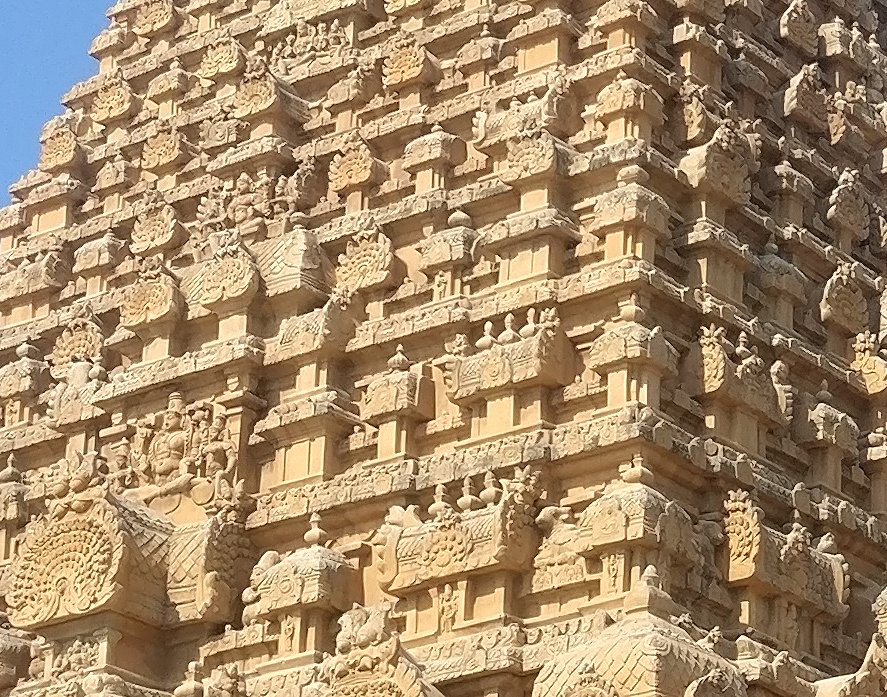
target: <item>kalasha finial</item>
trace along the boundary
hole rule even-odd
[[[14,453],[10,453],[8,458],[6,467],[0,472],[0,484],[14,483],[21,482],[22,476],[17,466],[17,459]]]
[[[405,356],[403,344],[398,344],[394,355],[388,360],[387,364],[390,371],[405,371],[409,369],[412,364],[412,362]]]
[[[316,512],[311,515],[309,522],[311,526],[308,531],[304,534],[303,539],[308,545],[315,546],[323,546],[329,538],[327,532],[321,528],[321,516]]]

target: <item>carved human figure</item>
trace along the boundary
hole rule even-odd
[[[449,633],[453,631],[458,613],[458,596],[451,584],[447,583],[444,586],[439,598],[440,627],[443,633]]]
[[[268,197],[263,195],[258,182],[253,181],[247,173],[242,172],[236,181],[227,210],[228,217],[236,228],[240,229],[243,235],[255,230],[267,213]]]
[[[148,452],[148,460],[155,485],[167,483],[181,472],[181,465],[186,453],[187,439],[184,424],[184,414],[181,407],[182,403],[181,394],[175,393],[169,397],[168,407],[164,414],[162,425],[152,440]]]

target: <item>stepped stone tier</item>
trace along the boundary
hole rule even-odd
[[[45,125],[38,166],[13,185],[0,224],[0,697],[873,697],[887,694],[887,183],[887,1],[877,0],[120,0],[91,48],[99,73],[64,95],[65,112]]]

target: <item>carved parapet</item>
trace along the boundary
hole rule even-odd
[[[820,391],[815,395],[805,394],[800,409],[795,408],[796,416],[793,422],[793,433],[796,443],[807,448],[811,458],[810,476],[807,482],[810,486],[817,486],[837,493],[841,492],[846,463],[856,463],[859,456],[859,442],[860,430],[853,418],[833,406],[827,382],[823,381]]]
[[[427,421],[434,417],[433,383],[427,375],[411,369],[412,363],[404,355],[402,346],[398,346],[396,354],[388,361],[388,371],[370,382],[367,386],[361,413],[362,418],[376,426],[392,418],[403,418],[413,421]]]
[[[561,246],[565,243],[578,241],[581,237],[577,229],[576,223],[558,209],[553,207],[545,207],[523,212],[518,212],[498,221],[485,231],[478,243],[484,252],[495,252],[503,256],[513,256],[530,246],[535,249],[542,245]],[[559,255],[551,254],[551,267],[557,267],[560,261]]]
[[[31,639],[26,633],[7,628],[0,628],[0,689],[6,689],[14,687],[17,683],[27,675],[30,661],[31,645]]]
[[[640,401],[654,406],[658,405],[660,380],[664,376],[678,374],[678,353],[665,338],[661,326],[650,329],[635,322],[627,322],[607,331],[594,341],[589,349],[587,366],[607,378],[608,406],[613,407],[636,401]]]
[[[493,324],[488,322],[483,335],[476,345],[477,353],[471,354],[465,336],[453,342],[459,346],[446,357],[445,376],[449,398],[458,403],[470,403],[497,391],[533,386],[554,387],[569,383],[572,366],[572,347],[561,329],[556,310],[542,310],[537,324],[535,311],[531,311],[526,324],[516,332],[514,325],[514,315],[506,316],[504,331],[497,336],[493,336]]]
[[[96,122],[103,125],[108,125],[125,119],[134,114],[140,106],[140,102],[124,78],[121,70],[104,78],[102,84],[93,97],[90,110],[90,116]]]
[[[822,78],[817,64],[813,63],[803,67],[790,81],[785,91],[783,99],[783,112],[786,117],[794,118],[816,130],[822,132],[826,130],[828,126],[827,96],[822,86]]]
[[[806,529],[796,523],[788,534],[782,533],[764,525],[764,512],[755,505],[747,492],[734,491],[725,504],[726,518],[724,523],[729,553],[729,565],[725,579],[729,586],[742,589],[749,601],[748,616],[741,619],[768,633],[782,623],[782,618],[772,617],[764,621],[764,617],[770,612],[768,598],[775,595],[788,601],[797,623],[801,614],[829,625],[838,624],[849,611],[847,603],[850,586],[848,569],[843,556],[822,549],[830,550],[832,546],[821,544],[814,549]]]
[[[452,165],[465,159],[465,143],[459,138],[445,131],[436,123],[427,135],[421,136],[407,144],[404,150],[402,165],[405,170],[416,176],[416,193],[446,187],[446,176]]]
[[[273,75],[262,57],[251,54],[247,59],[245,72],[231,100],[231,113],[234,118],[241,119],[251,123],[265,118],[278,119],[288,118],[293,119],[298,123],[304,123],[309,116],[307,103],[292,92],[288,86]]]
[[[589,231],[601,237],[605,237],[612,232],[620,232],[626,229],[652,233],[655,238],[663,238],[669,235],[668,219],[670,214],[667,201],[642,184],[649,178],[632,171],[620,172],[617,187],[598,196],[594,202],[594,213],[587,225]],[[633,181],[636,175],[640,177],[640,181]]]
[[[413,697],[443,697],[442,693],[424,678],[417,662],[402,647],[398,636],[391,626],[389,615],[391,609],[388,602],[378,606],[366,608],[356,604],[339,619],[339,631],[335,641],[336,653],[325,658],[320,668],[321,681],[331,695],[401,695]]]
[[[514,98],[506,109],[499,109],[495,104],[475,115],[473,123],[473,138],[472,143],[476,149],[486,154],[490,154],[503,147],[509,139],[519,138],[524,134],[531,134],[543,129],[555,136],[565,135],[566,100],[570,87],[570,83],[564,72],[554,71],[548,77],[548,83],[546,91],[542,97],[537,99],[529,99],[524,102]]]
[[[492,35],[489,26],[485,24],[482,29],[480,36],[473,38],[459,49],[456,55],[456,66],[463,74],[471,75],[479,71],[497,66],[503,57],[503,50],[504,41]]]
[[[651,138],[653,129],[662,125],[664,119],[662,98],[654,89],[627,75],[624,71],[620,71],[611,83],[604,87],[599,94],[594,110],[594,115],[607,132],[609,142],[618,142],[625,138],[631,138],[647,140]]]
[[[781,15],[779,24],[780,36],[788,43],[795,47],[807,58],[815,58],[817,54],[819,23],[815,14],[811,9],[808,0],[792,0],[785,12]]]
[[[370,293],[395,287],[399,284],[402,269],[399,260],[395,257],[391,241],[374,222],[370,221],[364,228],[357,232],[347,244],[345,252],[339,256],[336,274],[336,285],[349,299],[356,294]]]
[[[314,233],[298,223],[282,237],[261,242],[254,245],[257,266],[263,279],[266,293],[271,297],[289,293],[294,295],[299,305],[314,305],[326,299],[330,292],[333,273],[333,268],[319,244]]]
[[[342,352],[348,340],[353,337],[357,322],[347,293],[335,289],[323,307],[295,317],[289,318],[282,323],[278,343],[269,350],[268,361],[272,363],[281,361],[291,357],[304,356],[317,352],[334,354]]]
[[[407,596],[422,588],[438,585],[455,577],[503,571],[521,572],[530,564],[538,543],[538,534],[533,522],[536,515],[536,501],[540,494],[538,472],[527,470],[515,472],[515,478],[498,481],[493,477],[487,477],[485,488],[477,496],[471,495],[460,498],[456,508],[446,502],[446,488],[439,486],[429,512],[432,518],[424,522],[419,518],[417,507],[392,507],[374,541],[376,566],[382,588],[393,595]]]
[[[342,613],[348,608],[348,586],[355,572],[345,556],[318,544],[283,555],[273,552],[266,552],[252,571],[249,587],[243,592],[245,626],[263,620],[275,621],[288,614],[320,610],[331,613]]]
[[[765,245],[764,254],[757,259],[756,285],[770,298],[771,305],[769,309],[774,320],[787,328],[792,328],[794,321],[794,308],[803,305],[807,299],[806,290],[808,279],[794,264],[780,256],[777,244],[772,240]]]
[[[221,512],[199,524],[177,528],[160,513],[153,512],[131,499],[122,499],[107,491],[115,475],[108,472],[106,463],[95,452],[57,463],[57,471],[48,488],[48,512],[27,525],[12,566],[6,598],[11,622],[17,627],[34,630],[79,617],[108,612],[132,618],[161,629],[195,621],[216,622],[230,621],[236,601],[236,591],[244,582],[253,555],[235,506],[221,506]]]
[[[355,190],[368,189],[381,183],[387,175],[387,167],[375,157],[367,144],[359,135],[357,131],[353,131],[346,139],[339,152],[334,156],[329,169],[329,180],[332,190],[338,193],[348,193]]]
[[[91,275],[116,266],[122,259],[125,242],[109,232],[97,239],[82,244],[74,253],[74,264],[72,269],[73,273],[83,275]]]
[[[175,28],[182,18],[171,0],[149,0],[140,4],[132,18],[132,32],[139,36],[148,38],[171,31]]]
[[[568,162],[569,146],[542,128],[534,132],[525,131],[522,135],[509,139],[506,143],[506,157],[498,176],[505,182],[517,186],[521,186],[539,179],[545,179],[562,173]]]
[[[836,231],[836,237],[842,249],[849,251],[852,245],[865,239],[869,235],[870,213],[859,171],[846,168],[839,176],[836,188],[832,192],[829,197],[826,218]]]
[[[104,354],[104,345],[105,337],[102,325],[89,304],[85,304],[76,309],[76,313],[57,338],[55,342],[51,356],[52,367],[50,372],[57,379],[65,377],[71,364],[78,361],[99,361]]]
[[[233,230],[211,234],[209,242],[213,254],[189,285],[191,300],[220,315],[227,315],[245,312],[259,288],[260,278],[257,267],[251,253],[247,250],[238,231]]]
[[[887,390],[887,361],[878,354],[876,337],[867,330],[857,336],[854,345],[854,359],[851,365],[851,369],[856,372],[870,395],[879,394]]]
[[[16,402],[24,402],[36,407],[39,396],[49,387],[49,364],[43,360],[39,350],[30,344],[24,343],[19,346],[15,352],[17,359],[0,368],[0,399]],[[7,405],[4,423],[5,427],[12,426],[15,422],[9,423],[10,418],[14,412]]]
[[[571,548],[579,556],[602,561],[601,592],[605,594],[618,594],[628,590],[631,582],[648,564],[657,563],[666,585],[688,586],[687,572],[693,572],[697,581],[704,578],[704,583],[694,583],[695,590],[705,592],[712,600],[716,600],[716,584],[720,579],[711,541],[704,546],[703,534],[695,529],[690,517],[682,507],[668,499],[648,484],[652,481],[652,474],[640,463],[623,469],[622,480],[609,485],[602,496],[590,503],[578,517],[572,536]]]
[[[167,100],[179,98],[189,90],[193,80],[192,75],[185,71],[180,60],[176,58],[171,63],[168,70],[162,73],[150,81],[146,94],[147,97],[156,103],[160,103]]]
[[[625,596],[618,621],[607,624],[587,642],[563,651],[556,651],[540,672],[533,689],[532,697],[555,697],[559,695],[591,695],[595,697],[611,697],[634,694],[681,695],[688,697],[746,697],[745,680],[740,670],[703,641],[695,641],[676,619],[686,611],[663,590],[657,568],[650,566],[635,580],[631,589]]]
[[[41,137],[41,152],[38,166],[40,170],[52,173],[67,172],[77,175],[86,159],[86,150],[80,142],[75,122],[57,124],[52,128],[45,129]]]
[[[815,447],[819,444],[830,446],[840,451],[844,458],[855,460],[859,453],[859,443],[860,430],[853,418],[830,404],[831,397],[826,383],[816,395],[807,395],[801,410],[795,409],[796,417],[793,422],[797,442]]]
[[[751,175],[758,169],[759,140],[748,124],[741,124],[729,117],[721,123],[710,140],[706,143],[689,150],[679,163],[679,170],[686,176],[690,186],[727,207],[742,206],[750,201]]]
[[[184,300],[175,278],[156,257],[150,257],[139,261],[139,277],[135,283],[127,287],[124,293],[120,310],[120,321],[122,326],[135,330],[157,323],[174,322],[184,310]]]
[[[163,195],[153,186],[149,186],[137,208],[139,212],[134,225],[130,243],[130,250],[135,254],[141,256],[153,255],[175,247],[181,244],[186,233],[184,228],[178,219],[178,215],[175,208],[164,200]]]
[[[428,0],[384,0],[384,7],[386,14],[396,17],[409,16],[414,14],[419,15],[426,9],[429,3]]]
[[[162,121],[157,124],[153,134],[146,139],[142,148],[141,161],[141,168],[158,173],[164,173],[175,166],[184,164],[197,154],[197,149],[189,142],[172,121]]]
[[[459,269],[469,267],[473,262],[473,251],[479,234],[473,227],[472,219],[461,211],[456,211],[449,216],[446,228],[432,233],[422,241],[420,249],[422,254],[420,269],[424,272],[431,274],[443,269]]]
[[[11,570],[11,580],[6,596],[10,619],[14,626],[25,629],[36,629],[76,617],[107,610],[115,610],[140,619],[153,620],[162,610],[163,583],[157,559],[150,559],[152,553],[139,545],[169,534],[169,527],[161,524],[160,529],[142,528],[135,519],[123,515],[116,503],[99,489],[89,488],[96,476],[95,468],[89,468],[87,456],[83,468],[73,469],[68,483],[60,479],[60,493],[69,495],[57,501],[50,514],[34,521],[27,526]]]
[[[665,338],[660,326],[650,329],[637,323],[625,323],[605,332],[593,342],[589,350],[589,366],[597,370],[608,368],[627,362],[650,363],[662,372],[676,373],[678,353]]]
[[[27,257],[19,262],[17,266],[0,275],[0,304],[8,303],[26,295],[38,295],[50,292],[56,293],[68,283],[71,271],[69,258],[60,246],[53,245],[47,251],[38,253],[35,257]]]
[[[206,80],[216,81],[231,75],[242,72],[246,64],[246,51],[238,41],[232,37],[226,37],[209,45],[204,52],[196,72],[199,77]]]
[[[266,417],[257,422],[250,442],[254,444],[265,440],[271,442],[284,441],[293,434],[304,435],[311,422],[320,420],[333,425],[332,432],[338,431],[343,434],[361,423],[354,404],[347,395],[335,390],[328,390],[305,398],[272,407]]]

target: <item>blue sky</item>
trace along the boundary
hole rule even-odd
[[[61,112],[60,98],[73,84],[97,73],[97,62],[87,53],[92,40],[108,23],[104,13],[114,0],[25,0],[21,2],[4,3],[3,19],[0,23],[0,171],[0,206],[8,201],[7,187],[36,164],[39,149],[38,140],[42,125],[51,117]]]

